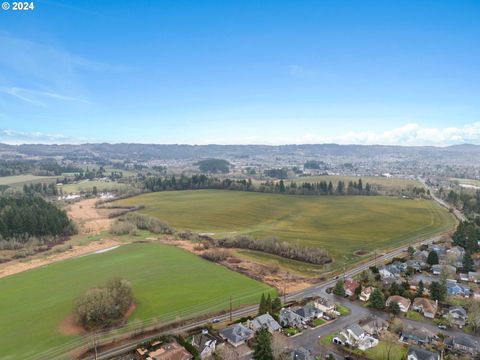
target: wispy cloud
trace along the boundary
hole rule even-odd
[[[0,92],[10,95],[26,102],[40,106],[45,107],[47,106],[45,99],[50,99],[62,101],[77,101],[87,103],[89,102],[86,100],[49,91],[45,91],[32,89],[28,89],[19,87],[0,87]]]
[[[26,132],[18,131],[10,129],[0,129],[0,143],[15,144],[37,143],[40,144],[75,144],[88,142],[88,139],[84,138],[74,138],[66,136],[62,134],[53,134],[38,132]]]

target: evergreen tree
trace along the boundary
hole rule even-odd
[[[285,193],[286,190],[285,187],[283,179],[281,181],[280,179],[279,188],[280,193]]]
[[[470,252],[466,251],[463,258],[463,271],[467,272],[472,271],[475,269],[473,260],[471,255]]]
[[[437,282],[433,281],[435,282],[432,282],[429,288],[430,294],[431,299],[434,300],[443,301],[446,297],[447,292],[446,287],[444,284]]]
[[[439,262],[438,255],[436,251],[433,250],[429,252],[426,262],[430,265],[437,265]]]
[[[333,291],[335,295],[343,297],[345,296],[344,281],[341,279],[339,279],[336,283],[335,287]]]
[[[420,280],[417,287],[416,293],[416,297],[422,297],[424,292],[424,284],[422,280]]]
[[[258,315],[262,315],[266,313],[266,299],[264,294],[262,293],[261,299],[260,301]]]
[[[265,304],[265,308],[267,313],[271,314],[273,313],[272,308],[272,301],[271,296],[272,295],[268,294]]]
[[[253,359],[258,360],[274,360],[273,352],[271,345],[271,336],[267,329],[261,329],[256,333],[255,340]]]
[[[383,293],[380,289],[376,288],[375,288],[369,300],[370,300],[370,302],[371,306],[377,309],[381,309],[385,308],[385,298]]]
[[[391,301],[389,304],[387,309],[388,311],[389,312],[395,315],[398,315],[400,312],[401,311],[398,303],[394,301]]]
[[[277,313],[281,310],[282,306],[281,298],[277,297],[272,301],[272,313]]]

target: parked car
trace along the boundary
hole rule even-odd
[[[215,317],[212,321],[213,324],[221,322],[220,321],[220,319],[216,318]]]
[[[438,328],[443,330],[447,330],[447,326],[445,325],[440,324],[436,326],[438,327]]]

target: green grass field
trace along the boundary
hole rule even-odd
[[[177,229],[186,229],[206,233],[213,233],[217,236],[240,234],[249,234],[258,237],[276,236],[284,240],[304,245],[321,247],[327,249],[339,263],[355,261],[360,258],[353,253],[359,250],[370,251],[395,247],[440,232],[452,229],[456,220],[445,210],[430,200],[412,200],[381,196],[292,196],[273,194],[216,190],[200,190],[196,191],[162,192],[145,194],[115,202],[121,205],[135,205],[142,204],[147,207],[140,212],[163,219]]]
[[[16,175],[12,176],[0,177],[0,185],[6,185],[15,187],[36,183],[55,183],[57,178],[56,176],[37,176],[29,174],[27,175]]]
[[[103,284],[110,278],[117,276],[131,281],[137,306],[130,319],[130,323],[154,318],[169,319],[185,317],[228,308],[230,295],[233,297],[234,306],[258,301],[262,292],[274,291],[265,285],[213,263],[204,260],[183,250],[170,246],[144,243],[127,245],[101,254],[94,254],[61,262],[1,279],[0,284],[0,354],[2,359],[38,359],[43,352],[52,348],[64,346],[70,342],[78,340],[80,336],[68,336],[60,334],[59,325],[71,313],[75,299],[89,288]]]

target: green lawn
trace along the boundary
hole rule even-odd
[[[165,220],[177,229],[188,229],[199,232],[214,233],[216,237],[243,233],[259,237],[275,236],[288,241],[309,246],[317,246],[327,249],[339,265],[356,261],[362,258],[353,254],[358,250],[370,251],[395,247],[440,232],[452,229],[456,222],[447,210],[428,200],[412,200],[381,196],[295,196],[247,192],[216,190],[197,190],[150,193],[118,201],[114,204],[125,205],[137,205],[142,204],[147,207],[140,212]]]
[[[101,254],[94,254],[57,263],[41,268],[14,275],[0,280],[0,352],[2,359],[38,359],[43,352],[56,347],[67,346],[68,342],[76,341],[80,337],[62,335],[59,331],[59,325],[72,311],[74,300],[87,289],[104,283],[109,279],[116,276],[128,279],[132,284],[137,306],[129,322],[136,322],[154,318],[170,320],[228,308],[229,297],[232,296],[234,306],[258,301],[262,292],[274,291],[265,285],[213,263],[204,260],[183,250],[170,246],[144,243],[127,245]]]
[[[387,189],[399,189],[409,187],[424,187],[419,181],[415,180],[399,178],[394,177],[390,178],[378,176],[368,176],[364,177],[348,176],[324,175],[326,176],[311,176],[299,177],[292,180],[297,183],[310,182],[317,182],[324,181],[328,182],[332,181],[334,187],[341,180],[347,183],[350,181],[357,181],[362,178],[362,180],[364,187],[366,183]],[[290,179],[285,182],[289,183]]]
[[[407,347],[401,344],[390,342],[384,341],[380,341],[378,345],[374,348],[368,349],[363,353],[370,359],[375,360],[382,360],[386,359],[393,360],[401,360],[405,359],[408,351]],[[361,351],[358,352],[362,353]]]

